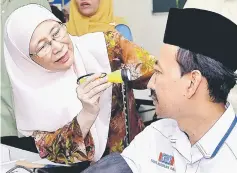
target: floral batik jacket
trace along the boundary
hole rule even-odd
[[[130,140],[132,140],[138,133],[142,131],[144,127],[143,123],[136,110],[135,101],[132,89],[146,89],[147,83],[153,72],[153,66],[155,62],[155,58],[142,48],[125,39],[116,31],[111,31],[104,33],[111,70],[114,71],[123,68],[129,68],[131,72],[134,82],[131,82],[127,91],[128,107],[129,114]],[[93,138],[90,133],[83,139],[80,127],[75,116],[71,122],[54,132],[49,132],[35,131],[33,135],[35,139],[36,146],[42,158],[46,158],[54,162],[69,164],[75,163],[81,161],[92,160],[94,155],[94,147]],[[124,148],[125,126],[125,116],[123,112],[124,105],[122,93],[122,84],[113,84],[112,95],[112,104],[111,117],[108,136],[107,149],[111,152],[122,152]]]

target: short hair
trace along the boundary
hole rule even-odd
[[[177,61],[180,67],[181,72],[181,76],[182,76],[194,70],[198,70],[201,72],[202,76],[206,78],[208,85],[209,95],[212,101],[218,103],[226,103],[228,95],[230,91],[234,86],[236,84],[237,76],[234,72],[225,67],[223,64],[213,59],[208,57],[201,54],[195,53],[185,49],[181,48],[180,47],[177,53]]]

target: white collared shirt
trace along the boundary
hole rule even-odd
[[[192,147],[186,134],[180,130],[176,121],[169,119],[162,119],[152,124],[141,133],[137,135],[130,145],[123,151],[122,155],[134,173],[175,173],[173,172],[182,173],[237,173],[237,117],[231,105],[229,105],[226,111],[210,130],[195,144]]]

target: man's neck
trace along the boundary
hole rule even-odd
[[[205,104],[199,104],[199,106],[193,106],[195,107],[194,109],[190,109],[190,113],[185,118],[178,120],[177,119],[180,129],[187,133],[189,135],[189,139],[192,145],[193,145],[204,136],[206,132],[210,129],[223,114],[225,111],[225,105],[223,104],[211,103],[209,102]]]

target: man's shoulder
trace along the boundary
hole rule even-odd
[[[237,159],[237,125],[235,125],[235,126],[231,132],[225,143],[228,147],[236,159]]]

